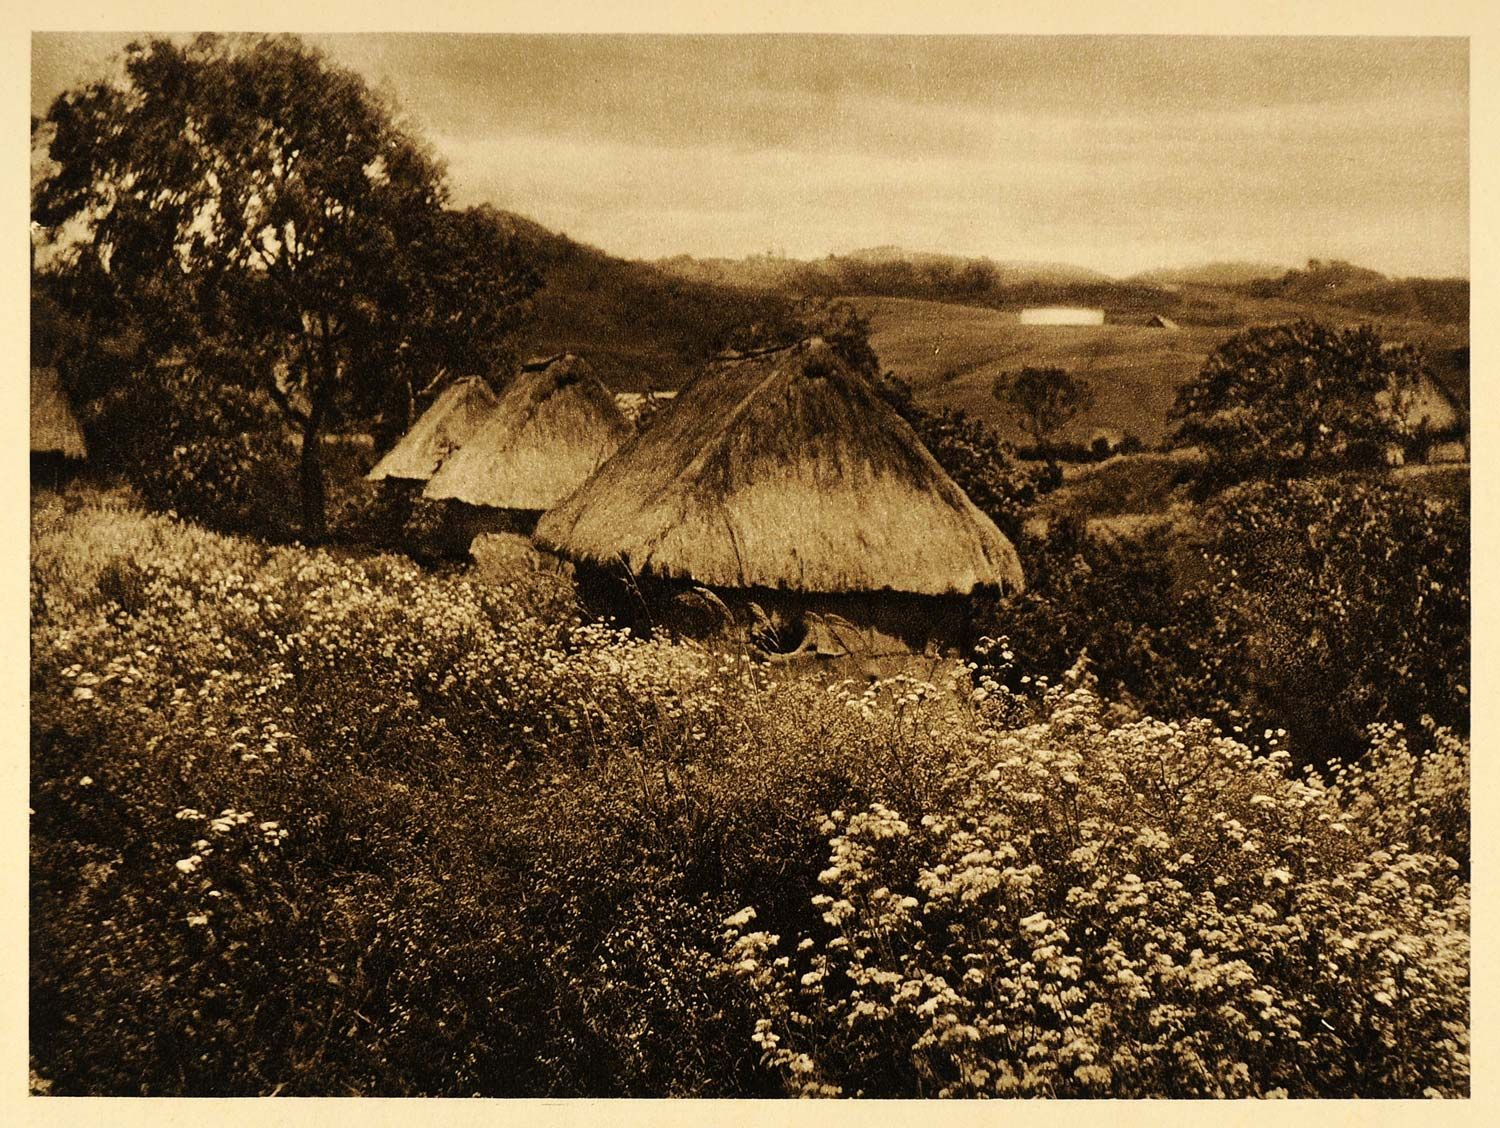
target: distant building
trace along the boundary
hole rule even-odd
[[[1067,326],[1094,326],[1103,324],[1105,316],[1103,309],[1095,309],[1071,307],[1035,307],[1021,310],[1020,323],[1027,325]]]
[[[1180,325],[1172,319],[1158,314],[1151,317],[1147,323],[1148,327],[1164,329],[1174,331],[1180,330]]]

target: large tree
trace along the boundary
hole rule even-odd
[[[157,351],[231,350],[301,433],[300,487],[305,535],[316,540],[326,532],[321,437],[343,411],[370,412],[389,401],[392,387],[420,388],[459,365],[495,363],[508,344],[516,313],[538,282],[519,259],[499,217],[486,211],[448,212],[442,167],[358,75],[334,65],[295,38],[201,36],[187,43],[159,39],[126,48],[121,74],[60,95],[49,111],[51,171],[34,193],[34,218],[68,244],[55,269],[106,278],[112,299],[154,326]]]
[[[1426,371],[1422,355],[1410,346],[1386,344],[1370,326],[1340,329],[1305,320],[1293,323],[1252,328],[1230,339],[1209,356],[1198,376],[1180,389],[1171,414],[1179,422],[1177,441],[1203,446],[1222,467],[1269,470],[1292,474],[1349,460],[1359,449],[1372,450],[1409,437],[1409,398]]]

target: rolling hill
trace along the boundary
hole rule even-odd
[[[990,392],[992,382],[1002,372],[1028,365],[1061,367],[1092,380],[1099,392],[1094,409],[1065,428],[1062,437],[1086,441],[1097,427],[1133,432],[1150,444],[1166,434],[1166,415],[1179,385],[1197,372],[1204,358],[1224,336],[1214,328],[1188,327],[1176,332],[1137,325],[1108,324],[1096,327],[1021,325],[1017,312],[897,298],[859,298],[853,302],[872,325],[871,342],[885,367],[910,382],[920,405],[958,408],[987,421],[1013,442],[1022,437]]]
[[[535,299],[535,316],[524,343],[525,351],[540,355],[572,350],[586,356],[607,386],[618,392],[679,387],[719,346],[724,334],[737,325],[765,318],[782,300],[775,293],[682,278],[646,263],[620,259],[551,231],[521,216],[505,213],[516,237],[544,278],[544,286]]]
[[[1247,326],[1310,317],[1341,325],[1373,321],[1387,338],[1426,347],[1439,382],[1460,405],[1468,404],[1467,280],[1393,279],[1343,264],[1245,279],[1245,264],[1210,264],[1163,285],[1143,278],[1120,281],[1073,268],[918,254],[882,247],[812,262],[768,256],[733,261],[682,257],[653,263],[620,259],[511,214],[513,229],[546,279],[525,348],[537,354],[573,350],[588,356],[606,384],[616,391],[677,388],[719,347],[730,328],[773,318],[789,301],[802,296],[847,297],[870,321],[881,365],[908,380],[923,406],[962,408],[1018,439],[1009,419],[989,391],[996,374],[1025,365],[1056,365],[1084,375],[1099,388],[1095,408],[1067,428],[1062,437],[1085,441],[1099,428],[1133,433],[1149,444],[1165,436],[1175,392],[1221,341]],[[1056,302],[1103,307],[1108,317],[1100,328],[1022,326],[1017,312],[1026,305]],[[1173,318],[1180,330],[1149,328],[1148,319],[1157,312]]]
[[[871,323],[871,342],[884,367],[911,383],[919,405],[961,409],[986,421],[1014,442],[1022,437],[990,391],[996,375],[1025,366],[1057,366],[1086,377],[1097,386],[1096,405],[1065,428],[1059,437],[1086,442],[1098,428],[1132,433],[1152,445],[1169,432],[1167,416],[1179,386],[1196,374],[1209,354],[1230,335],[1246,326],[1313,316],[1338,325],[1369,321],[1347,309],[1279,300],[1256,300],[1232,293],[1216,298],[1200,294],[1195,301],[1209,303],[1210,321],[1194,321],[1195,304],[1173,314],[1182,327],[1176,331],[1151,328],[1141,324],[1110,322],[1096,327],[1022,325],[1016,311],[900,298],[861,297],[850,300]],[[1462,407],[1468,400],[1467,329],[1408,320],[1375,319],[1388,340],[1407,340],[1425,347],[1436,379]]]
[[[1267,279],[1278,279],[1286,273],[1286,267],[1263,263],[1239,261],[1225,261],[1185,267],[1163,268],[1142,272],[1132,276],[1131,281],[1168,286],[1178,286],[1186,284],[1229,286]]]

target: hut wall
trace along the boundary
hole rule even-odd
[[[628,575],[621,569],[582,564],[576,569],[581,599],[591,612],[608,617],[642,635],[661,629],[698,639],[729,636],[753,642],[768,653],[821,660],[896,658],[953,653],[963,644],[968,620],[966,598],[959,596],[932,596],[892,592],[854,593],[811,593],[769,588],[709,589],[689,582]]]

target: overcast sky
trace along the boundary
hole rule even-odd
[[[1220,258],[1298,264],[1309,257],[1344,258],[1397,275],[1468,274],[1468,49],[1461,39],[1351,39],[769,37],[564,37],[354,35],[308,37],[390,94],[448,163],[455,203],[491,202],[621,256],[651,258],[679,253],[739,256],[775,248],[800,258],[883,244],[1009,259],[1068,262],[1117,274]],[[61,89],[99,74],[127,36],[35,35],[31,108],[40,115]]]

